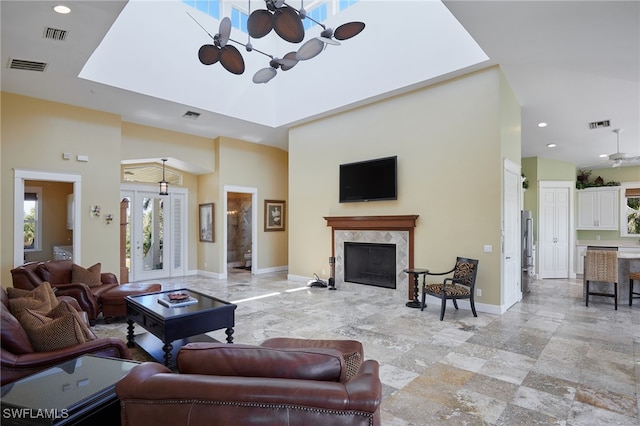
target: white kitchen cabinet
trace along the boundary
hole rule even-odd
[[[615,187],[602,187],[598,188],[589,188],[577,191],[577,208],[578,212],[577,229],[582,230],[618,230],[619,192],[619,188]]]

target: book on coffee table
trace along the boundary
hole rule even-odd
[[[167,296],[161,296],[158,298],[158,302],[164,306],[169,307],[180,307],[194,304],[198,303],[198,299],[191,297],[184,299],[176,300],[172,300]]]

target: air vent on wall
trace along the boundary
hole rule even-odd
[[[605,120],[601,121],[593,122],[589,123],[589,127],[590,129],[594,129],[610,127],[610,120]]]
[[[193,111],[188,111],[182,116],[189,119],[196,120],[200,115],[201,114]]]
[[[33,71],[44,72],[48,64],[47,63],[31,61],[15,59],[10,58],[9,63],[9,68],[19,70],[28,70]]]
[[[44,33],[44,38],[49,39],[61,41],[67,40],[66,39],[68,32],[65,30],[52,28],[50,27],[46,27]]]

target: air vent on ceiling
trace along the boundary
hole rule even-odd
[[[594,129],[610,127],[610,120],[605,120],[601,121],[593,122],[589,123],[589,127],[590,129]]]
[[[182,116],[189,119],[196,120],[200,115],[201,114],[193,111],[188,111]]]
[[[44,38],[49,39],[61,41],[67,40],[66,39],[68,32],[65,30],[52,28],[50,27],[46,27],[44,33]]]
[[[14,59],[10,58],[9,63],[9,68],[19,70],[28,70],[33,71],[44,72],[48,64],[47,63],[39,62],[24,60]]]

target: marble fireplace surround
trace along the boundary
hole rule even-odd
[[[396,291],[406,295],[409,300],[413,300],[413,284],[409,275],[401,271],[414,267],[414,229],[418,215],[396,215],[394,216],[329,216],[324,218],[332,229],[332,257],[335,257],[335,278],[337,286],[344,283],[344,242],[380,243],[396,245]]]

